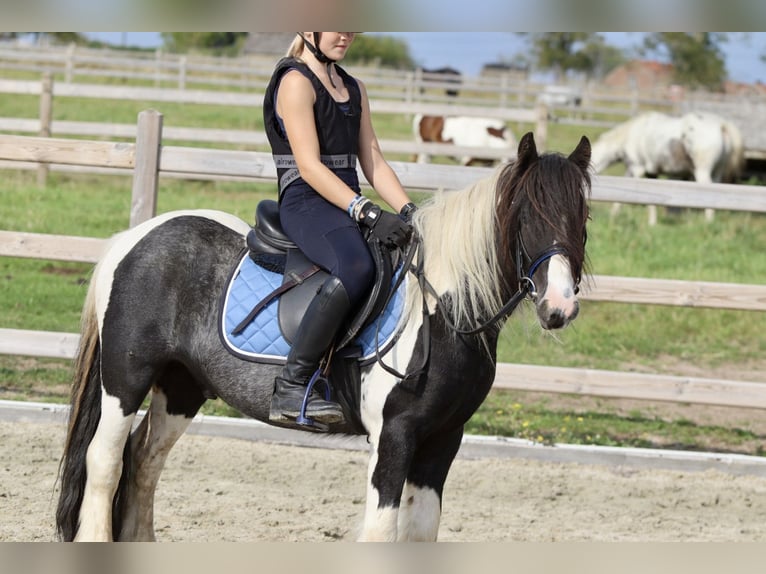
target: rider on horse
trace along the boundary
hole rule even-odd
[[[278,172],[280,221],[285,232],[310,260],[328,272],[331,276],[320,288],[300,324],[282,373],[276,377],[269,418],[273,422],[292,422],[301,415],[325,425],[343,421],[343,412],[336,402],[325,399],[313,388],[306,399],[305,414],[300,414],[309,383],[342,323],[371,287],[374,276],[374,265],[362,229],[377,237],[386,245],[405,245],[411,233],[409,218],[415,209],[394,172],[383,157],[370,119],[369,103],[364,85],[334,63],[343,58],[354,37],[354,33],[342,32],[299,33],[285,56],[277,65],[266,91],[263,108],[265,127]],[[361,194],[356,168],[357,160],[366,178],[380,195],[400,216],[386,212]],[[311,33],[313,43],[306,38]]]

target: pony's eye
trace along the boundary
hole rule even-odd
[[[575,285],[574,290],[574,294],[577,295],[579,294],[580,290],[579,285]]]

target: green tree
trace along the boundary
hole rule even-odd
[[[203,52],[218,55],[232,55],[238,53],[247,35],[247,32],[164,32],[162,36],[164,48],[173,53]]]
[[[590,72],[596,67],[591,55],[584,48],[594,41],[596,34],[587,32],[549,32],[547,33],[521,33],[529,36],[531,40],[533,57],[537,67],[543,70],[552,70],[558,78],[570,71],[579,71]]]
[[[344,63],[351,64],[373,64],[385,67],[400,69],[413,69],[415,64],[409,52],[409,48],[406,42],[390,36],[375,36],[364,34],[359,34],[355,37],[353,46],[344,59]]]
[[[720,91],[727,76],[724,58],[720,46],[729,39],[725,33],[703,32],[686,33],[682,32],[657,32],[648,35],[644,41],[644,48],[650,53],[654,53],[666,58],[673,67],[673,79],[679,84],[694,88],[704,88],[716,91]]]

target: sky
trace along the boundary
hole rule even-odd
[[[383,33],[377,32],[371,34],[387,34],[406,41],[411,55],[418,64],[426,68],[453,67],[468,76],[477,76],[485,63],[512,60],[514,55],[523,52],[526,46],[525,40],[513,32],[395,32]],[[749,83],[761,82],[766,84],[766,63],[759,58],[766,53],[766,32],[733,32],[723,49],[730,80]],[[87,37],[113,43],[147,47],[160,46],[161,40],[159,32],[83,32]],[[621,48],[633,49],[641,45],[643,37],[642,32],[605,32],[607,42]]]

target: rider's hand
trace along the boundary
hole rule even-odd
[[[385,245],[391,247],[403,247],[408,243],[413,231],[411,225],[398,216],[383,210],[371,201],[368,200],[360,207],[358,219],[359,224],[369,229],[372,236],[378,238]]]

